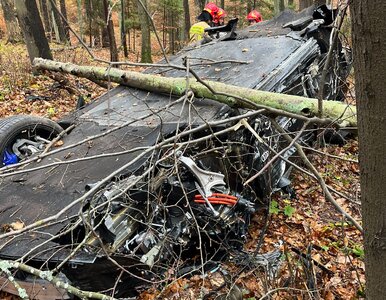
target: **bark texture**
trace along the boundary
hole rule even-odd
[[[184,18],[184,34],[185,40],[189,40],[189,32],[191,25],[190,18],[190,14],[189,1],[187,0],[183,0]]]
[[[126,15],[126,10],[125,1],[123,0],[120,1],[121,7],[120,27],[121,41],[121,45],[123,49],[124,53],[124,57],[128,57],[127,39],[126,36],[126,27],[125,23]]]
[[[119,60],[117,46],[115,38],[113,22],[111,18],[111,14],[109,12],[109,1],[107,0],[103,0],[104,18],[105,16],[104,20],[106,25],[106,29],[108,36],[110,52],[110,60],[113,61],[117,61]]]
[[[184,95],[188,88],[193,91],[197,98],[206,98],[215,100],[233,107],[253,108],[252,106],[233,97],[218,95],[214,94],[205,86],[193,79],[189,79],[189,86],[186,85],[186,78],[175,78],[163,77],[155,75],[120,70],[112,68],[107,73],[107,69],[102,67],[80,66],[69,63],[64,63],[41,59],[34,59],[34,65],[37,69],[62,72],[95,80],[100,80],[104,81],[108,80],[132,87],[155,92],[171,94],[178,96]],[[298,114],[303,114],[305,113],[315,115],[318,111],[318,100],[297,96],[283,94],[279,94],[224,84],[219,82],[205,81],[212,88],[216,91],[244,98],[257,104]],[[325,101],[324,112],[324,116],[333,119],[344,119],[347,125],[356,126],[356,112],[355,107],[348,107],[344,103],[336,101]]]
[[[150,29],[150,25],[149,18],[145,10],[147,7],[147,1],[145,0],[137,0],[138,10],[141,26],[142,39],[141,48],[141,62],[144,63],[152,63],[151,50]],[[143,3],[144,7],[142,5]]]
[[[203,0],[195,0],[196,5],[198,6],[200,10],[203,10],[207,1]]]
[[[67,10],[65,2],[65,0],[60,0],[60,10],[65,19],[68,21]],[[69,26],[62,22],[64,30],[66,36],[66,40],[70,42],[70,33]]]
[[[275,15],[277,15],[285,9],[284,0],[274,0],[274,5]]]
[[[386,4],[385,0],[363,0],[352,2],[351,9],[353,25],[354,64],[356,84],[355,86],[358,111],[359,153],[361,177],[361,193],[363,224],[365,235],[366,294],[366,299],[384,299],[386,288],[385,276],[386,272],[386,199],[383,187],[386,176],[386,138],[386,117],[385,113],[386,103],[386,88],[384,76],[386,69],[386,21],[384,14]]]
[[[32,62],[34,58],[39,57],[50,59],[52,59],[52,57],[46,36],[44,30],[43,26],[35,0],[26,1],[22,0],[15,0],[15,5],[17,13],[19,24],[21,28],[27,48],[30,60]]]
[[[15,14],[14,1],[15,0],[2,0],[0,1],[2,8],[3,12],[7,31],[7,42],[14,43],[16,43],[22,41],[22,36],[18,22]]]
[[[39,0],[40,9],[41,13],[42,20],[44,25],[45,31],[51,38],[51,30],[50,19],[48,11],[47,0]]]
[[[55,35],[56,39],[57,42],[62,43],[67,43],[68,41],[64,26],[61,18],[57,10],[58,6],[56,0],[51,0],[48,2],[48,6],[51,16],[51,23],[54,28]]]
[[[312,5],[313,5],[313,0],[300,0],[299,3],[299,10],[302,10]]]

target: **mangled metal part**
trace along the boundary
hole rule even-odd
[[[262,90],[268,90],[280,93],[286,90],[291,84],[297,80],[296,76],[288,76],[288,74],[294,74],[299,73],[298,76],[301,77],[300,73],[298,71],[299,66],[304,65],[308,65],[305,63],[309,61],[320,55],[320,50],[319,46],[317,42],[314,38],[310,38],[295,51],[270,74],[255,87],[255,89]],[[290,78],[291,82],[287,82]]]
[[[145,264],[146,264],[151,267],[153,267],[155,262],[159,255],[162,248],[162,243],[160,242],[152,248],[145,254],[141,257],[140,261]]]
[[[125,208],[120,211],[114,216],[108,215],[104,223],[107,229],[115,236],[113,244],[109,248],[110,251],[113,252],[117,251],[118,248],[122,246],[129,237],[137,230],[138,224],[139,212],[130,208]]]
[[[107,229],[114,238],[114,241],[110,244],[108,248],[110,252],[114,252],[125,243],[125,242],[136,230],[138,225],[137,223],[140,213],[137,209],[129,206],[121,208],[114,212],[109,212],[106,216],[103,222],[105,229]],[[114,200],[122,195],[128,188],[138,177],[133,175],[125,179],[114,183],[97,199],[93,206],[95,206],[103,201],[105,202]],[[99,237],[94,236],[89,238],[86,244],[96,246],[98,245],[100,240]]]
[[[32,154],[40,152],[42,149],[42,142],[34,142],[30,140],[26,139],[17,139],[17,141],[13,144],[12,149],[13,153],[20,158],[24,156],[20,151],[24,151],[26,153],[30,153],[32,156]]]
[[[258,254],[250,254],[243,252],[237,252],[236,251],[237,255],[230,260],[236,263],[236,264],[243,265],[249,268],[262,268],[266,272],[270,279],[274,279],[278,274],[283,262],[282,259],[283,252],[279,249],[282,244],[282,241],[280,241],[276,249],[272,251],[266,253]]]
[[[105,249],[112,253],[128,256],[151,268],[162,268],[162,264],[172,257],[175,250],[185,251],[195,244],[197,236],[204,232],[207,238],[218,243],[224,244],[224,250],[229,247],[228,242],[233,243],[236,248],[240,249],[246,236],[249,217],[257,208],[254,198],[250,198],[226,185],[224,173],[208,171],[213,168],[217,170],[217,162],[208,164],[203,163],[202,157],[196,160],[182,155],[182,152],[175,152],[176,157],[183,168],[175,169],[168,165],[160,165],[154,177],[148,182],[136,182],[138,177],[132,176],[110,184],[89,202],[92,208],[101,207],[92,217],[95,223],[99,221],[102,225],[94,230],[101,236],[90,238],[87,244],[98,247],[101,241]],[[217,196],[226,197],[233,200],[232,205],[224,204],[219,200],[215,202]],[[263,122],[259,127],[263,136],[264,131],[270,130],[270,122]],[[133,196],[132,191],[140,191],[141,195],[139,199]],[[188,196],[187,201],[192,205],[189,211],[185,201],[180,201]],[[170,172],[181,172],[178,176]],[[144,206],[148,207],[147,211],[142,210]],[[239,240],[236,247],[235,239]],[[201,196],[199,201],[194,200]],[[198,227],[191,224],[200,224]],[[199,167],[200,162],[204,168]],[[255,151],[260,151],[257,146]],[[229,195],[231,189],[233,195]],[[193,217],[196,221],[192,222]]]
[[[222,174],[201,169],[196,164],[192,159],[181,155],[179,159],[184,165],[185,167],[189,169],[196,178],[203,191],[205,197],[209,197],[212,193],[211,189],[215,186],[225,186],[224,177],[226,177]]]

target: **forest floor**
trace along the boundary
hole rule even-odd
[[[283,253],[279,270],[275,276],[270,276],[262,269],[241,268],[235,264],[224,264],[221,268],[230,274],[231,280],[219,293],[225,293],[230,283],[237,284],[245,299],[360,299],[364,292],[364,271],[362,235],[339,214],[325,198],[318,184],[306,175],[297,171],[292,174],[292,184],[296,193],[296,199],[287,199],[286,195],[278,194],[273,195],[267,220],[264,211],[257,213],[250,227],[248,241],[245,245],[245,251],[254,252],[262,236],[263,238],[259,253],[265,253],[279,248]],[[18,114],[29,114],[41,116],[56,120],[75,108],[77,100],[80,96],[91,102],[106,91],[106,90],[84,79],[68,76],[65,83],[60,83],[46,75],[33,76],[27,54],[24,45],[12,45],[0,41],[0,118]],[[358,220],[361,220],[360,207],[359,169],[357,164],[358,144],[354,138],[341,147],[332,145],[318,149],[319,152],[309,151],[309,156],[327,183],[346,196],[349,200],[342,197],[335,198],[343,208]],[[142,293],[140,298],[148,300],[157,298],[172,299],[196,299],[226,282],[217,272],[206,276],[196,275],[189,278],[170,279],[170,283],[164,286],[162,290],[155,286]],[[53,51],[56,60],[84,65],[96,63],[81,48],[68,50],[60,49]],[[100,49],[94,52],[100,58],[108,58],[108,50]],[[11,299],[11,296],[0,295],[2,299]],[[130,57],[135,62],[136,57]]]

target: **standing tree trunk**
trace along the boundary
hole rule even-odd
[[[2,8],[6,25],[7,33],[7,42],[14,43],[16,43],[22,41],[22,36],[19,25],[17,19],[15,15],[14,0],[2,0],[0,1]]]
[[[45,30],[46,34],[48,34],[50,39],[52,38],[52,34],[50,22],[50,17],[48,12],[47,1],[48,0],[39,0],[41,14],[44,25]]]
[[[128,58],[128,52],[126,34],[126,30],[125,21],[126,17],[124,0],[121,0],[121,24],[120,28],[121,32],[121,46],[123,47],[124,53],[124,57]]]
[[[253,1],[249,0],[247,2],[247,15],[253,8],[254,10],[254,5]]]
[[[95,2],[95,0],[91,0],[93,3],[93,9],[97,11],[99,13],[99,17],[97,23],[99,24],[101,35],[101,41],[102,47],[106,48],[110,48],[110,43],[109,34],[107,26],[108,10],[108,4],[107,7],[107,14],[106,16],[105,5],[105,0]]]
[[[62,14],[68,23],[67,11],[66,7],[65,0],[60,0],[60,10]],[[63,22],[62,21],[64,31],[66,38],[66,39],[71,45],[70,40],[70,33],[68,25],[67,25]]]
[[[45,35],[43,26],[35,0],[15,0],[15,5],[18,19],[21,30],[22,31],[27,48],[30,60],[32,62],[34,58],[39,57],[50,59],[52,59],[51,51],[50,50],[47,39]]]
[[[91,0],[85,0],[84,3],[86,22],[85,34],[89,34],[89,47],[92,47],[100,45],[100,32],[98,22],[101,9],[98,5],[99,2]]]
[[[195,0],[196,5],[198,6],[200,10],[203,10],[205,6],[206,2],[205,0]]]
[[[314,2],[315,6],[319,6],[323,4],[326,4],[326,0],[314,0]]]
[[[187,0],[183,0],[184,19],[184,38],[185,40],[189,40],[189,31],[191,26],[190,17],[189,1]]]
[[[66,42],[64,43],[68,42],[68,41],[64,28],[62,20],[59,14],[55,8],[53,6],[57,7],[57,5],[56,0],[49,0],[48,3],[48,9],[50,13],[51,17],[51,23],[53,27],[55,33],[56,41],[59,43]]]
[[[386,70],[386,34],[384,28],[386,28],[386,19],[384,15],[386,4],[385,0],[362,0],[360,1],[352,1],[351,7],[353,30],[354,62],[356,83],[355,87],[358,111],[359,158],[360,162],[362,210],[364,232],[366,287],[366,298],[370,300],[377,299],[384,299],[386,284],[385,278],[386,270],[386,218],[384,182],[386,175],[386,154],[384,150],[386,146],[386,124],[385,120],[386,94],[386,87],[384,77]]]
[[[110,52],[110,60],[113,61],[117,61],[119,60],[118,56],[118,52],[115,37],[113,23],[111,16],[109,12],[109,4],[108,0],[103,0],[104,16],[105,16],[104,20],[106,25],[106,29],[108,36]]]
[[[277,15],[281,12],[284,11],[285,7],[284,4],[284,0],[274,0],[274,5],[275,15]]]
[[[166,27],[167,35],[168,33],[169,52],[174,53],[181,48],[181,40],[185,38],[185,31],[184,33],[185,24],[184,19],[179,16],[184,15],[184,6],[183,8],[184,1],[178,0],[167,0],[163,2],[164,9],[164,24],[167,26],[163,26],[164,30]],[[165,35],[163,38],[163,43],[165,46]],[[188,30],[191,29],[189,25]]]
[[[142,5],[143,4],[147,9],[147,0],[137,0],[139,17],[140,19],[142,36],[141,53],[141,62],[144,63],[152,63],[151,50],[150,29],[150,24],[147,13]],[[143,3],[141,5],[140,1]]]
[[[77,13],[78,23],[80,34],[81,39],[84,40],[84,28],[83,19],[82,4],[82,0],[77,0]]]
[[[302,10],[312,5],[313,5],[313,0],[300,0],[299,3],[299,10]]]

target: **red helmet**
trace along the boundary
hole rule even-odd
[[[211,17],[214,17],[215,13],[216,15],[219,9],[213,2],[209,2],[209,3],[205,5],[204,10],[208,12],[213,16]]]
[[[226,11],[221,8],[218,8],[218,10],[217,14],[218,18],[223,18],[227,16],[227,15]]]
[[[247,20],[250,21],[255,21],[257,23],[262,21],[263,20],[261,14],[256,10],[252,10],[247,16]]]
[[[222,23],[223,19],[227,16],[227,13],[222,8],[218,8],[218,10],[214,17],[213,21],[215,24],[219,24]]]

